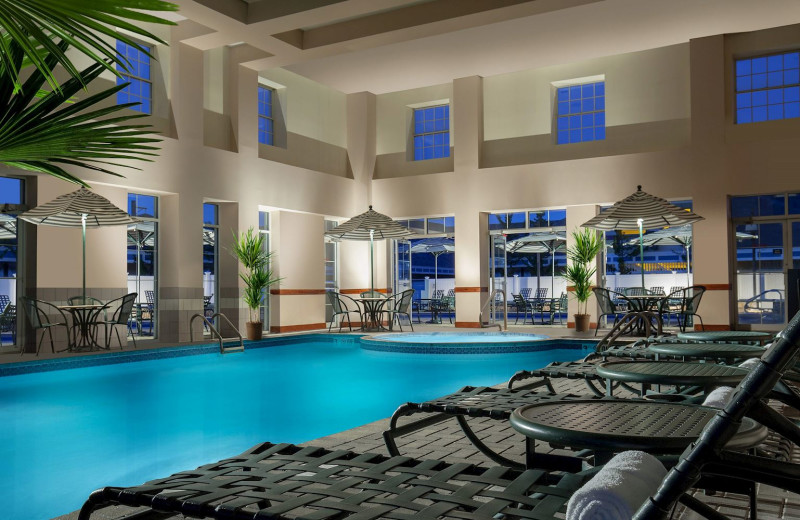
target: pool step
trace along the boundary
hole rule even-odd
[[[245,348],[241,337],[235,337],[231,338],[221,338],[221,354],[240,352],[244,352]]]

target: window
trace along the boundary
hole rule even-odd
[[[131,330],[139,336],[148,336],[155,337],[157,331],[156,322],[158,297],[158,200],[156,196],[128,193],[128,213],[137,218],[139,222],[127,225],[127,282],[128,292],[134,292],[138,293],[135,307],[136,315],[135,328]]]
[[[127,60],[129,66],[125,67],[121,64],[117,64],[117,69],[121,75],[117,80],[117,85],[129,83],[126,87],[117,93],[117,104],[134,103],[140,103],[129,108],[148,114],[152,114],[152,86],[150,60],[149,53],[151,49],[145,46],[141,46],[146,52],[118,40],[116,44],[117,53],[123,60]]]
[[[556,124],[557,128],[557,144],[562,144],[600,140],[604,140],[606,135],[605,122],[605,81],[557,88]]]
[[[736,60],[735,64],[736,84],[736,124],[800,117],[800,51]]]
[[[269,212],[259,211],[259,233],[264,236],[264,251],[269,252],[270,250],[270,216]],[[270,325],[269,317],[270,311],[270,295],[269,290],[266,290],[263,296],[262,303],[260,307],[260,317],[265,330],[270,330]]]
[[[438,105],[414,110],[414,161],[446,157],[450,157],[449,110],[449,105]]]
[[[269,145],[274,145],[274,127],[273,104],[273,97],[275,93],[273,89],[259,85],[258,90],[258,143]]]
[[[219,278],[217,274],[219,270],[219,245],[218,241],[219,227],[219,222],[218,218],[219,208],[217,204],[203,203],[202,251],[202,259],[204,314],[207,319],[211,320],[213,315],[218,312]],[[211,330],[204,327],[204,336],[211,336]],[[219,321],[215,318],[211,321],[216,327]]]

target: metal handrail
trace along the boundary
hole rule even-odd
[[[507,307],[506,294],[503,289],[494,289],[490,294],[489,298],[486,302],[481,309],[479,316],[479,321],[482,327],[484,324],[483,315],[486,308],[494,303],[497,293],[502,294],[503,298],[503,323],[502,327],[499,323],[494,323],[494,325],[497,325],[500,331],[507,330]],[[486,323],[487,325],[491,324],[487,319]]]
[[[219,342],[220,348],[220,353],[224,353],[223,338],[217,329],[216,329],[211,320],[217,317],[221,317],[236,333],[239,340],[239,344],[243,350],[244,349],[243,338],[239,331],[223,313],[216,313],[211,316],[210,319],[203,314],[197,313],[192,316],[190,323],[190,341],[193,341],[193,323],[196,318],[200,317],[212,333],[212,337],[216,336]]]

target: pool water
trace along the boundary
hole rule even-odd
[[[478,333],[470,332],[440,332],[416,333],[415,332],[402,334],[382,334],[372,336],[372,339],[383,340],[400,343],[463,343],[467,344],[478,343],[517,343],[547,339],[548,336],[534,334],[505,332],[482,332]]]
[[[552,361],[580,359],[585,353],[581,348],[551,348],[538,352],[483,355],[411,354],[362,350],[356,340],[309,339],[230,355],[204,354],[0,377],[0,492],[5,520],[47,519],[78,509],[92,490],[107,485],[129,486],[240,453],[261,441],[300,443],[390,416],[401,402],[426,400],[450,393],[465,385],[492,385],[505,381],[519,369],[540,367]]]

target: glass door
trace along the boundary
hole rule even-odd
[[[507,277],[506,236],[502,234],[490,235],[490,260],[489,264],[490,272],[490,293],[496,289],[504,291],[506,301],[508,300]],[[502,320],[504,310],[503,297],[497,294],[489,308],[491,309],[489,319],[492,321]]]
[[[750,223],[736,225],[736,252],[735,256],[737,307],[736,319],[737,325],[749,325],[762,329],[780,329],[786,324],[786,281],[787,269],[793,264],[800,268],[800,258],[794,260],[795,242],[800,252],[800,229],[795,221],[791,223],[792,234],[791,243],[787,234],[787,227],[783,222],[759,221]],[[788,243],[792,244],[791,248],[786,247]],[[792,252],[786,255],[788,249]]]
[[[412,288],[411,263],[412,265],[411,243],[407,240],[394,240],[394,247],[394,283],[393,292],[398,293]],[[416,293],[411,296],[416,300],[421,298],[421,294]],[[416,306],[412,305],[412,312]]]

